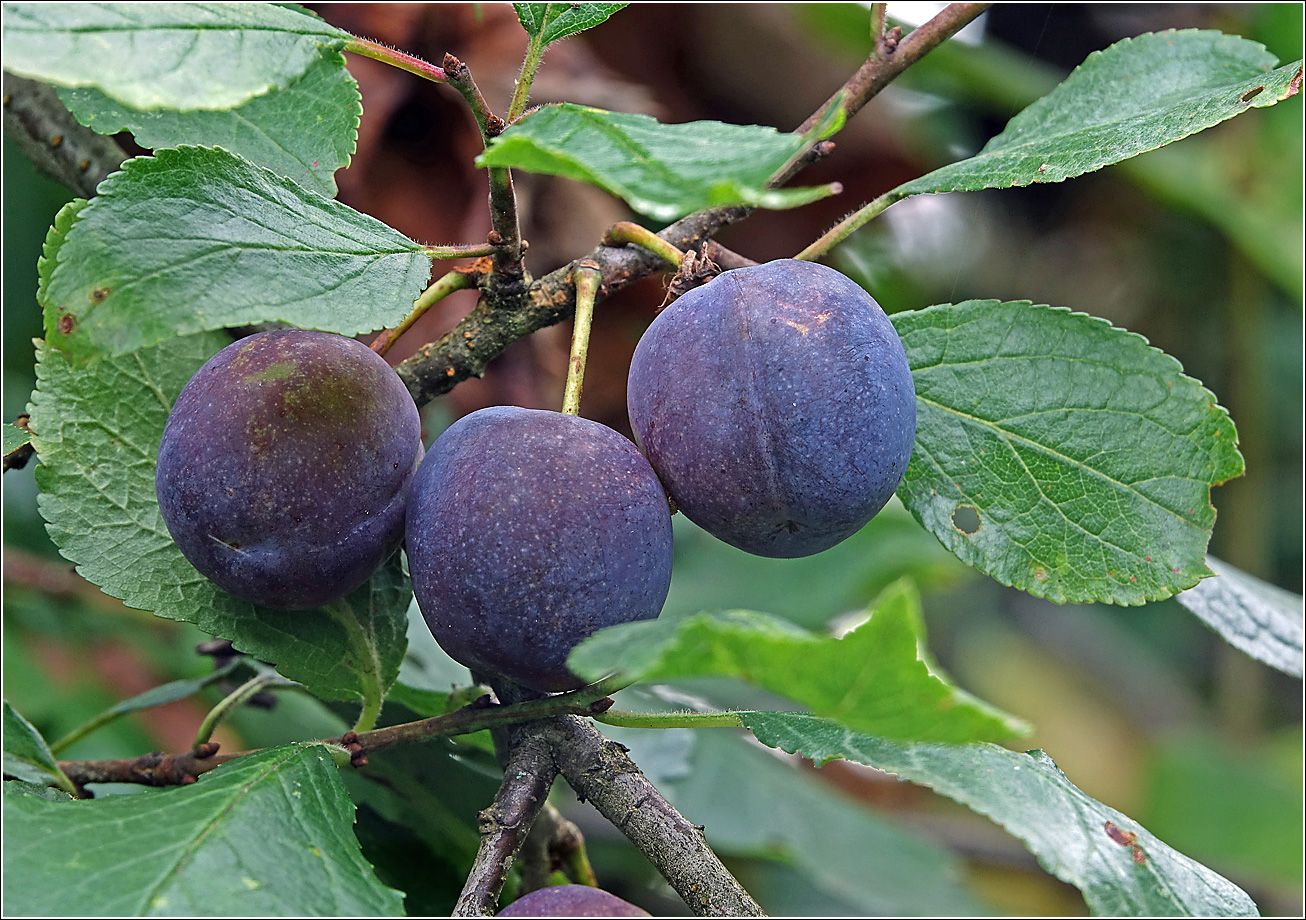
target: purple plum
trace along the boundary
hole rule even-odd
[[[501,917],[647,917],[652,915],[642,909],[604,890],[583,885],[568,884],[551,886],[536,890],[519,898],[495,915]]]
[[[647,460],[627,438],[596,422],[556,412],[493,406],[460,419],[436,440],[419,470],[409,503],[405,545],[417,602],[435,639],[450,656],[477,672],[502,676],[545,693],[574,689],[585,683],[565,667],[571,648],[600,628],[618,623],[658,617],[669,589],[672,555],[671,518],[666,496]]]
[[[211,358],[185,386],[172,408],[159,448],[156,489],[163,521],[187,560],[219,587],[254,604],[281,609],[310,609],[335,601],[364,583],[397,548],[403,536],[405,501],[423,453],[416,405],[398,376],[381,357],[359,341],[323,332],[282,329],[240,339]]]
[[[628,407],[635,436],[672,498],[687,517],[723,541],[763,557],[799,557],[826,550],[859,530],[884,506],[902,480],[915,441],[916,397],[903,346],[886,314],[862,288],[834,269],[808,262],[781,260],[726,272],[685,294],[658,315],[638,343],[628,377]]]

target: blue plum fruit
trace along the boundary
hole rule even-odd
[[[336,600],[363,584],[400,545],[407,494],[423,453],[417,409],[401,380],[383,359],[357,340],[321,332],[286,330],[251,335],[221,350],[192,377],[176,400],[164,430],[158,456],[156,490],[164,522],[183,554],[199,571],[224,590],[259,605],[283,609],[310,609]]]
[[[435,639],[451,657],[477,672],[501,676],[546,693],[577,688],[585,683],[566,668],[566,658],[574,646],[600,628],[627,621],[656,618],[669,589],[672,554],[671,515],[663,488],[645,458],[627,438],[596,422],[555,412],[495,406],[472,413],[453,424],[432,445],[413,485],[406,527],[406,549],[417,602]]]
[[[514,901],[495,916],[503,917],[649,917],[648,912],[604,890],[582,885],[569,884],[550,886],[527,894]]]
[[[856,532],[884,506],[902,480],[915,440],[916,397],[903,346],[886,314],[858,285],[834,269],[808,262],[781,260],[726,272],[685,294],[657,316],[637,345],[628,377],[628,407],[635,436],[672,498],[687,517],[723,541],[763,557],[799,557],[825,550]]]

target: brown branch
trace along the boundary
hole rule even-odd
[[[78,788],[88,783],[131,783],[152,786],[187,785],[196,781],[197,776],[244,754],[240,753],[230,754],[218,754],[219,745],[215,742],[206,742],[193,750],[176,754],[153,753],[130,759],[91,761],[60,761],[59,766]]]
[[[526,309],[527,283],[523,259],[526,248],[521,238],[516,201],[510,170],[504,167],[490,167],[488,171],[490,212],[492,227],[490,242],[494,247],[492,270],[486,279],[485,295],[503,308],[519,310]],[[485,145],[504,130],[505,122],[491,111],[483,95],[477,86],[466,64],[452,54],[446,54],[442,65],[448,82],[464,97],[479,127]]]
[[[487,696],[448,714],[359,733],[349,732],[319,742],[344,747],[353,755],[356,767],[366,762],[366,754],[397,745],[436,737],[466,734],[564,714],[576,716],[600,714],[612,706],[608,685],[600,683],[574,692],[505,705],[494,702]],[[216,745],[207,757],[195,757],[196,751],[174,754],[152,753],[129,759],[60,762],[60,766],[74,783],[103,782],[155,785],[178,785],[192,782],[194,777],[236,758],[253,754],[258,750],[216,755]]]
[[[548,743],[539,733],[528,730],[515,731],[502,783],[492,805],[478,814],[481,841],[477,856],[453,912],[458,917],[492,916],[497,910],[498,898],[508,871],[543,805],[558,771]]]
[[[575,267],[583,259],[590,259],[598,265],[603,277],[597,301],[655,272],[667,269],[664,260],[638,248],[600,246],[585,256],[554,271],[532,283],[520,309],[502,306],[492,297],[483,297],[465,318],[438,340],[425,346],[395,368],[420,407],[465,379],[481,376],[489,363],[518,339],[572,316],[575,305],[575,289],[571,278]],[[747,208],[720,208],[698,212],[680,220],[657,235],[681,250],[696,248],[721,229],[749,213]]]
[[[527,726],[547,738],[557,767],[581,799],[589,801],[643,852],[697,916],[764,916],[762,910],[708,846],[702,828],[689,822],[663,797],[626,754],[625,748],[605,738],[590,722],[575,717],[565,716]]]
[[[100,135],[77,122],[59,98],[54,87],[5,72],[3,76],[4,131],[42,174],[60,183],[82,197],[92,198],[100,181],[117,170],[127,155],[112,138]]]
[[[992,3],[952,3],[928,21],[899,40],[893,28],[878,37],[875,48],[867,60],[832,97],[807,119],[794,133],[804,134],[819,123],[830,105],[842,104],[847,118],[851,118],[868,102],[906,69],[983,13]]]

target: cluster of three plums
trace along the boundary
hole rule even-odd
[[[915,437],[915,394],[902,345],[886,315],[860,287],[832,268],[784,260],[728,272],[681,297],[656,318],[637,346],[628,378],[629,417],[641,449],[610,428],[573,415],[511,407],[487,408],[460,419],[441,435],[423,459],[418,412],[393,369],[360,342],[333,335],[291,329],[239,340],[211,359],[183,389],[169,417],[159,452],[157,495],[168,530],[192,565],[223,589],[268,608],[304,609],[334,602],[364,583],[404,540],[417,604],[436,639],[449,655],[473,670],[553,693],[583,683],[565,667],[570,649],[603,626],[658,616],[669,589],[672,559],[671,500],[692,520],[723,541],[758,555],[795,558],[824,550],[859,530],[887,501],[902,479]]]

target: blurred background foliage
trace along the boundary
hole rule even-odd
[[[1302,106],[1299,98],[1243,116],[1181,143],[1067,183],[996,192],[920,197],[898,204],[838,249],[830,262],[862,283],[889,312],[976,297],[1031,299],[1103,316],[1175,356],[1228,406],[1239,430],[1248,475],[1214,491],[1219,517],[1210,552],[1282,587],[1302,592]],[[764,560],[733,550],[676,518],[677,561],[668,610],[755,608],[787,617],[810,629],[841,628],[889,582],[906,574],[922,587],[932,655],[968,690],[1032,722],[1036,731],[1022,746],[1044,748],[1077,785],[1249,890],[1264,913],[1302,913],[1302,684],[1235,652],[1172,600],[1136,608],[1054,605],[1002,587],[959,564],[894,501],[864,532],[829,553],[801,560]],[[778,914],[1084,913],[1079,894],[1045,875],[1021,846],[993,824],[926,791],[847,763],[815,770],[722,730],[618,733],[639,763],[710,836],[767,910]],[[803,182],[842,181],[844,195],[795,212],[761,213],[724,234],[723,243],[760,261],[790,255],[859,203],[941,164],[969,155],[1090,53],[1127,36],[1169,28],[1216,28],[1262,42],[1285,63],[1302,55],[1300,4],[999,5],[884,91],[837,139],[836,153],[803,175]],[[678,121],[706,118],[792,129],[862,61],[870,43],[862,5],[635,4],[591,32],[549,50],[533,101],[564,99]],[[168,680],[204,674],[213,664],[193,651],[202,633],[122,606],[76,577],[44,536],[30,467],[4,475],[4,695],[51,740],[116,702]],[[355,57],[365,110],[355,161],[338,176],[342,200],[427,243],[471,242],[488,232],[483,176],[470,164],[480,141],[456,94]],[[489,802],[496,783],[492,761],[475,745],[433,742],[416,750],[386,752],[348,781],[359,805],[359,838],[385,880],[408,892],[410,912],[447,913],[475,849],[475,811]],[[507,5],[337,4],[318,9],[336,25],[438,61],[449,50],[466,60],[493,106],[506,106],[525,40]],[[41,332],[34,268],[45,231],[69,192],[38,176],[6,139],[3,164],[3,414],[13,420],[34,386],[32,338]],[[608,224],[631,216],[605,194],[552,177],[518,177],[530,268],[537,276],[590,249]],[[558,407],[570,329],[560,325],[515,345],[487,373],[427,408],[428,437],[465,412],[494,403]],[[583,413],[626,432],[623,381],[631,350],[662,298],[661,279],[649,279],[605,304],[598,313]],[[219,688],[120,720],[62,752],[65,758],[120,757],[185,748]],[[683,913],[683,906],[617,833],[560,786],[555,801],[584,828],[601,884],[657,913]],[[341,731],[341,714],[300,694],[282,693],[273,709],[246,707],[215,736],[228,751]],[[778,704],[728,681],[626,692],[621,707]],[[465,679],[418,626],[403,680],[437,688]],[[465,293],[448,299],[390,352],[397,361],[450,326],[472,303]],[[890,3],[890,17],[922,22],[936,4]],[[413,717],[392,703],[388,721]]]

